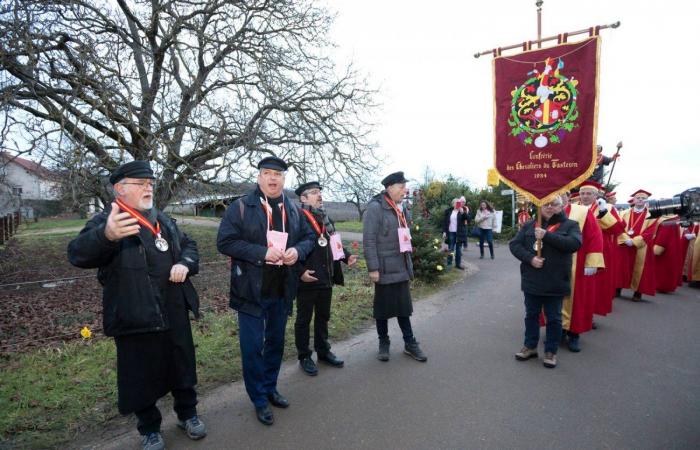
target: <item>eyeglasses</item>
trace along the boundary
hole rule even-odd
[[[156,182],[152,181],[147,181],[143,182],[138,182],[140,183],[134,182],[124,182],[120,184],[128,185],[126,184],[132,185],[139,186],[140,189],[146,189],[147,187],[154,188]]]

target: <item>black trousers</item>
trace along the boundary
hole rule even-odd
[[[416,340],[413,334],[410,317],[402,316],[397,317],[397,321],[402,332],[403,338],[406,343],[412,343]],[[376,325],[379,338],[380,341],[389,341],[388,330],[388,319],[376,319]]]
[[[195,388],[173,389],[172,393],[174,400],[173,408],[175,411],[179,420],[184,421],[197,415],[196,407],[197,403],[197,395]],[[138,420],[137,429],[141,435],[160,431],[162,419],[161,413],[155,403],[141,410],[134,412]]]
[[[297,314],[294,328],[295,330],[295,343],[297,348],[299,361],[313,354],[309,347],[311,318],[314,317],[314,349],[319,357],[323,357],[329,352],[331,347],[328,341],[328,322],[330,319],[332,288],[311,289],[299,290],[297,297]]]

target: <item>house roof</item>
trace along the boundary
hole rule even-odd
[[[0,152],[0,158],[3,164],[14,163],[20,166],[29,172],[39,177],[46,179],[52,178],[54,174],[49,170],[44,167],[38,163],[18,156],[14,156],[6,152]]]

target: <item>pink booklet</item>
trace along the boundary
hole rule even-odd
[[[332,251],[333,259],[334,261],[341,260],[345,258],[345,254],[343,248],[341,237],[339,233],[336,233],[330,236],[330,243]]]
[[[400,247],[400,253],[408,252],[412,252],[412,247],[410,231],[407,227],[401,227],[397,229]]]
[[[267,235],[267,243],[268,247],[276,248],[281,250],[282,252],[286,251],[286,246],[288,237],[288,233],[284,232],[280,232],[273,230],[268,230]],[[280,265],[284,264],[281,258],[278,262],[267,262],[267,264]]]

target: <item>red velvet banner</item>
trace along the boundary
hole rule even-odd
[[[575,187],[590,176],[595,166],[596,158],[596,145],[599,37],[594,37],[580,42],[560,45],[550,48],[530,51],[512,56],[501,56],[494,59],[495,109],[495,166],[502,180],[517,191],[527,194],[535,204],[542,205],[560,193]]]

